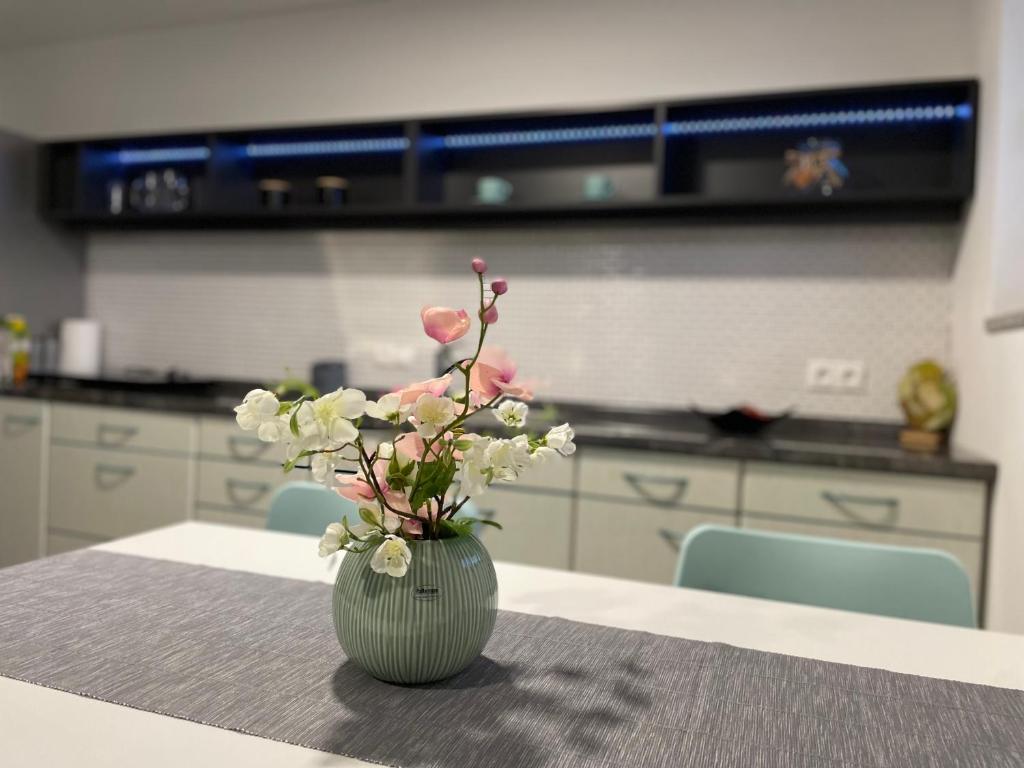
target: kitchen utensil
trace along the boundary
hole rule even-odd
[[[773,416],[765,414],[750,405],[743,405],[726,411],[716,412],[706,412],[694,407],[692,411],[705,418],[719,431],[730,434],[749,435],[757,434],[770,425],[787,418],[791,415],[792,410],[788,409],[781,413]]]
[[[332,392],[345,386],[348,382],[347,365],[344,361],[316,361],[312,367],[312,385],[322,394]]]

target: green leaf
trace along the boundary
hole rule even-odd
[[[445,453],[435,461],[424,464],[417,479],[417,483],[410,498],[410,505],[413,510],[418,510],[427,500],[445,493],[451,485],[456,471],[456,465],[450,454]]]
[[[293,470],[300,459],[317,454],[319,451],[309,450],[304,450],[295,457],[287,461],[283,465],[283,471],[287,473]]]
[[[294,410],[289,421],[290,430],[295,437],[300,437],[300,434],[297,421],[297,416],[302,403],[309,399],[306,395],[303,395],[293,403]]]
[[[380,523],[373,513],[373,511],[366,507],[360,507],[358,511],[361,519],[373,528],[379,528]]]
[[[471,524],[478,523],[478,524],[487,525],[502,530],[503,526],[499,523],[493,520],[489,519],[466,516],[457,517],[457,521],[467,521]]]

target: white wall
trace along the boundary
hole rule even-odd
[[[0,59],[0,102],[11,127],[42,138],[346,120],[524,108],[853,83],[966,76],[974,73],[974,58],[966,30],[971,26],[971,0],[717,0],[557,0],[430,0],[379,0],[328,10],[16,51]]]
[[[978,44],[983,93],[983,115],[976,194],[965,232],[953,286],[953,359],[961,391],[961,406],[954,439],[959,446],[979,452],[999,462],[1000,473],[993,511],[988,617],[993,628],[1024,633],[1024,450],[1024,329],[990,336],[983,327],[992,310],[992,296],[1000,281],[1000,266],[1021,258],[1024,228],[1020,213],[1000,204],[999,196],[1009,184],[1019,184],[1024,171],[1018,144],[1016,155],[1001,152],[1010,131],[1015,130],[1024,96],[1024,81],[1019,71],[1007,71],[999,67],[1006,47],[1016,48],[1024,35],[1024,23],[1019,0],[986,0],[978,5],[983,12]]]

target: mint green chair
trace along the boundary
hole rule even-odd
[[[361,523],[356,504],[317,483],[304,481],[287,483],[276,490],[272,498],[266,524],[268,530],[303,534],[320,537],[330,523],[339,522],[344,516],[351,527]],[[456,516],[479,517],[478,512],[472,502],[467,502]],[[474,528],[474,533],[478,534],[479,523]]]
[[[682,544],[676,578],[677,586],[895,617],[970,627],[976,626],[968,577],[960,563],[948,553],[932,549],[899,547],[782,533],[704,525],[691,530]]]
[[[271,499],[266,528],[270,530],[317,536],[322,536],[327,526],[346,518],[351,527],[360,521],[356,504],[317,483],[305,481],[289,482],[277,489]]]

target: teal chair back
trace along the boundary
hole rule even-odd
[[[271,530],[317,536],[322,536],[327,526],[331,523],[339,522],[344,516],[351,527],[359,522],[358,511],[355,503],[314,482],[292,482],[279,487],[272,497],[266,524],[266,529]]]
[[[352,528],[360,523],[357,505],[317,483],[300,481],[286,484],[277,489],[272,498],[266,524],[268,530],[320,536],[330,523],[339,522],[344,516]],[[479,517],[479,513],[473,502],[469,501],[459,511],[455,517]],[[473,533],[479,537],[480,524],[475,524]]]
[[[969,627],[976,626],[968,577],[960,563],[949,554],[937,550],[879,545],[816,537],[705,525],[692,530],[682,544],[676,579],[679,586],[866,613]]]

